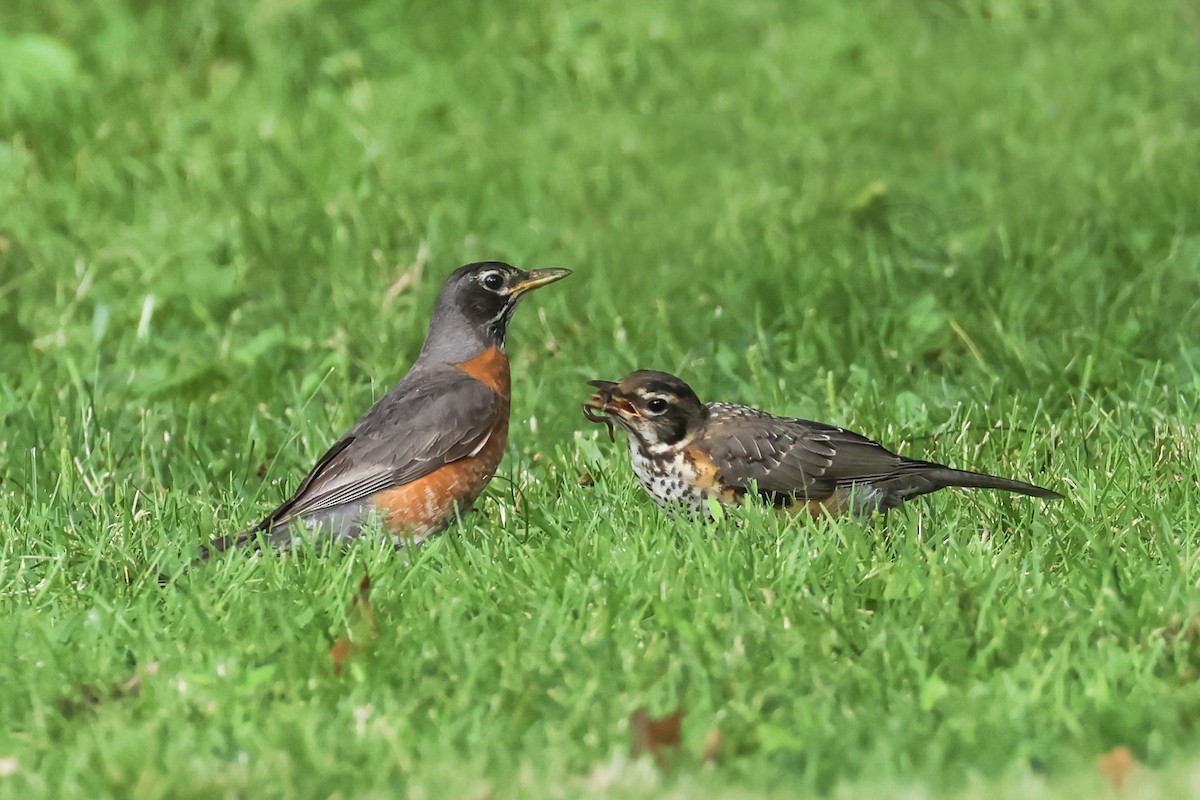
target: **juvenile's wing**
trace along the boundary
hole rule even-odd
[[[986,474],[953,469],[937,463],[899,456],[874,441],[846,429],[807,420],[775,417],[751,408],[710,403],[710,419],[706,429],[706,445],[724,482],[746,491],[757,485],[759,494],[776,502],[788,499],[825,500],[838,489],[858,485],[868,485],[878,492],[877,501],[882,509],[892,508],[911,498],[949,486],[998,489],[1048,499],[1062,498],[1059,493],[1028,483]]]
[[[806,420],[776,417],[752,408],[715,403],[710,405],[710,417],[705,430],[704,448],[711,455],[723,481],[747,492],[756,485],[760,494],[775,500],[787,498],[826,499],[841,485],[880,480],[894,474],[904,459],[865,437],[842,428]]]

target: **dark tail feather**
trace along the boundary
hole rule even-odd
[[[204,564],[216,555],[231,549],[247,546],[252,546],[255,551],[260,550],[262,545],[260,535],[263,526],[259,525],[233,535],[222,536],[212,540],[209,544],[202,546],[197,557],[185,565],[174,575],[162,572],[157,575],[160,586],[166,586],[175,578],[194,568],[198,567]]]
[[[201,547],[199,554],[191,566],[206,562],[214,556],[231,549],[252,545],[256,551],[261,547],[259,534],[261,529],[259,525],[236,534],[218,537],[214,539],[208,544]]]
[[[943,466],[930,464],[931,469],[925,473],[929,479],[942,485],[967,488],[981,488],[1002,490],[1044,499],[1063,499],[1063,494],[1029,483],[987,474],[955,469]]]

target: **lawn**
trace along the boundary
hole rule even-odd
[[[0,530],[0,797],[1065,797],[1102,796],[1200,797],[1200,10],[1189,1],[924,0],[903,4],[784,2],[510,2],[6,0],[0,12]],[[475,512],[425,547],[398,553],[369,540],[325,557],[227,555],[160,588],[157,569],[175,570],[208,539],[258,521],[416,356],[441,277],[460,264],[489,257],[576,273],[525,301],[510,332],[514,401],[509,453]],[[845,425],[910,454],[1040,483],[1068,495],[1062,503],[955,489],[918,499],[877,525],[784,518],[752,505],[709,527],[663,515],[634,484],[626,446],[581,417],[589,378],[616,378],[637,367],[677,371],[702,395]],[[631,714],[683,710],[681,747],[631,759]],[[330,649],[349,630],[356,645],[336,673]],[[1128,771],[1101,756],[1123,746],[1137,763]],[[356,599],[363,574],[371,575],[370,615]]]

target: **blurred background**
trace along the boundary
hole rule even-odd
[[[775,403],[823,384],[825,371],[858,390],[857,367],[893,395],[912,387],[934,404],[987,394],[991,382],[1059,404],[1072,388],[1095,392],[1136,379],[1140,364],[1194,365],[1200,246],[1197,232],[1200,94],[1196,92],[1198,11],[1190,4],[921,1],[890,10],[819,3],[598,4],[362,2],[58,2],[10,0],[1,18],[0,312],[9,396],[31,400],[38,381],[150,408],[172,403],[273,403],[284,393],[357,392],[366,379],[388,384],[415,353],[439,278],[463,261],[499,257],[523,266],[568,265],[579,274],[520,315],[513,346],[539,352],[518,362],[523,388],[645,366],[704,373],[704,394],[729,392],[744,382]],[[551,339],[562,357],[550,366],[532,366]]]

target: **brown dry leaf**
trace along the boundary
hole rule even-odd
[[[1097,758],[1097,765],[1101,773],[1114,789],[1121,790],[1130,775],[1138,764],[1130,749],[1125,746],[1118,746]]]
[[[585,472],[579,475],[577,482],[580,487],[589,487],[594,486],[594,478],[589,473]]]
[[[351,657],[361,652],[376,633],[376,624],[370,600],[370,580],[369,573],[364,573],[348,614],[349,620],[348,629],[329,649],[335,675],[340,675]]]
[[[141,677],[135,673],[123,682],[113,685],[111,693],[113,697],[135,697],[140,693],[141,685]]]
[[[667,768],[666,751],[678,747],[681,741],[681,725],[685,710],[681,706],[673,712],[658,718],[651,717],[644,706],[631,713],[629,720],[631,739],[631,756],[635,758],[647,753],[653,757],[661,768]]]
[[[394,281],[385,294],[382,304],[384,310],[388,309],[396,299],[419,282],[429,255],[429,250],[426,243],[422,242],[419,246],[413,263]]]
[[[99,705],[103,698],[101,691],[92,684],[81,684],[75,696],[62,696],[55,702],[60,713],[65,717],[70,718],[87,711],[93,711]]]
[[[716,762],[719,758],[724,744],[723,738],[718,728],[714,727],[708,730],[701,752],[701,759],[704,761],[709,761]]]
[[[130,698],[136,698],[140,693],[143,678],[136,672],[123,681],[112,683],[106,690],[91,684],[81,684],[76,696],[58,698],[57,705],[60,712],[67,717],[72,717],[84,712],[96,710],[102,703]],[[157,675],[159,667],[158,662],[150,662],[145,669],[145,673],[150,676]]]

